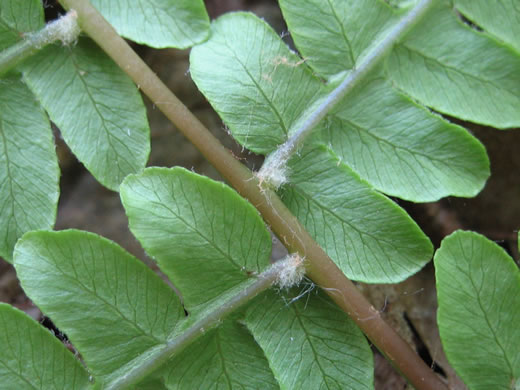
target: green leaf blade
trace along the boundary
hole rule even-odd
[[[251,305],[246,314],[246,323],[255,339],[264,351],[275,376],[283,389],[296,389],[300,388],[317,389],[350,389],[354,390],[373,389],[373,357],[367,342],[359,328],[322,293],[311,292],[309,296],[298,297],[294,289],[290,294],[291,300],[287,301],[273,292],[267,293],[256,301],[256,305]]]
[[[501,129],[520,126],[520,74],[520,55],[507,46],[502,46],[497,42],[485,35],[477,32],[461,22],[450,7],[441,1],[441,4],[430,11],[427,18],[412,30],[402,42],[396,46],[387,61],[387,71],[396,86],[424,104],[440,112],[466,120],[488,125]]]
[[[375,191],[339,160],[323,147],[301,151],[299,158],[289,163],[291,182],[283,188],[281,195],[283,201],[338,266],[349,278],[370,283],[392,283],[402,281],[423,267],[431,258],[432,246],[429,240],[410,217],[392,201]]]
[[[499,246],[474,232],[458,231],[444,239],[434,258],[436,273],[439,306],[437,318],[442,342],[448,358],[458,374],[471,390],[498,389],[511,389],[514,382],[520,378],[520,329],[517,325],[520,321],[520,272],[512,259]],[[470,350],[471,359],[467,359]]]
[[[138,172],[144,168],[150,151],[150,131],[143,102],[136,87],[121,69],[114,63],[90,40],[82,39],[72,48],[56,46],[49,46],[29,64],[24,67],[24,78],[32,91],[39,99],[53,121],[59,127],[66,142],[76,156],[101,183],[112,190],[118,190],[121,181],[129,174]]]
[[[218,18],[212,25],[212,36],[207,42],[194,48],[190,56],[190,72],[194,81],[224,121],[237,141],[252,151],[264,154],[270,152],[287,139],[293,127],[308,106],[310,102],[316,100],[321,92],[321,83],[313,76],[300,58],[289,50],[280,38],[267,24],[251,14],[241,13],[233,13]]]
[[[0,345],[2,345],[0,352],[0,389],[6,390],[17,389],[34,389],[47,390],[76,389],[80,390],[89,388],[89,375],[82,365],[62,343],[44,327],[22,312],[5,303],[0,303]]]
[[[173,47],[183,49],[193,46],[207,38],[209,31],[209,18],[202,0],[141,0],[137,1],[121,0],[93,0],[92,3],[115,28],[119,34],[138,43],[157,48]]]
[[[176,323],[184,317],[184,312],[176,295],[153,271],[112,242],[91,233],[70,230],[57,232],[30,232],[20,240],[15,250],[15,265],[17,274],[26,293],[55,323],[70,339],[82,355],[89,368],[98,380],[102,380],[140,354],[165,342]]]
[[[169,362],[163,375],[165,384],[168,389],[204,389],[208,388],[227,389],[279,389],[263,353],[251,335],[244,326],[238,323],[233,319],[228,319],[216,329],[212,330],[191,345]]]
[[[472,21],[501,40],[511,45],[520,53],[520,5],[515,0],[501,1],[495,3],[484,0],[455,0],[454,3],[457,8]]]
[[[331,0],[327,1],[315,0],[281,0],[280,6],[294,41],[307,64],[323,77],[328,78],[343,71],[352,69],[366,50],[373,46],[384,33],[397,22],[398,17],[387,4],[381,1],[365,0]]]
[[[330,148],[355,171],[377,189],[387,194],[416,202],[434,201],[449,195],[468,197],[475,196],[483,187],[490,173],[489,162],[485,149],[479,141],[462,128],[451,124],[417,105],[393,88],[389,82],[376,73],[370,76],[351,93],[348,98],[338,104],[325,119],[322,142]]]
[[[22,82],[16,78],[3,79],[0,91],[0,209],[0,255],[8,261],[12,261],[12,252],[17,240],[27,231],[38,229],[51,229],[54,225],[59,194],[59,170],[53,137],[49,121],[32,94]]]
[[[210,302],[239,284],[249,279],[249,275],[258,274],[268,267],[271,248],[271,238],[255,208],[225,184],[215,182],[205,177],[194,174],[182,168],[148,168],[141,174],[128,177],[122,185],[121,197],[130,222],[130,228],[148,253],[157,260],[160,268],[182,292],[185,304],[188,310]]]
[[[44,17],[43,8],[40,0],[0,0],[0,51],[20,40],[23,34],[38,30],[44,26]]]

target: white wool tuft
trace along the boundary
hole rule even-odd
[[[78,16],[76,10],[70,10],[67,14],[52,22],[47,25],[44,30],[44,36],[43,45],[59,40],[65,45],[69,45],[75,43],[80,32],[81,31],[77,21]]]
[[[280,288],[284,289],[288,289],[299,284],[304,277],[305,273],[304,258],[297,254],[298,253],[294,253],[287,256],[275,264],[279,269],[278,277],[276,283]]]

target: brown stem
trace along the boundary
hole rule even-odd
[[[193,143],[204,156],[236,190],[257,208],[276,235],[283,240],[290,252],[297,252],[307,259],[307,274],[314,282],[325,290],[332,298],[357,324],[372,342],[409,381],[417,390],[448,390],[437,375],[424,363],[410,347],[393,329],[384,322],[379,313],[366,299],[312,238],[274,192],[260,188],[259,184],[252,172],[234,158],[230,153],[178,99],[162,82],[87,0],[60,0],[65,7],[77,11],[81,28],[127,73],[138,86],[179,130]]]

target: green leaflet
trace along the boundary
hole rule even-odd
[[[449,195],[468,197],[475,196],[483,187],[490,173],[489,162],[485,149],[481,143],[463,128],[447,122],[417,105],[393,88],[389,82],[375,73],[354,89],[348,98],[338,104],[325,119],[325,129],[322,133],[322,142],[336,153],[349,166],[377,189],[387,194],[418,202],[434,201]]]
[[[167,390],[167,388],[162,381],[163,380],[155,379],[150,379],[152,380],[147,380],[139,383],[139,385],[138,390]]]
[[[395,8],[407,8],[414,5],[415,4],[417,0],[385,0],[385,2]]]
[[[302,151],[295,164],[289,163],[291,182],[284,187],[281,195],[284,202],[326,252],[349,278],[370,283],[395,283],[403,280],[419,270],[431,259],[432,246],[429,240],[410,217],[392,201],[374,190],[325,148],[321,147]]]
[[[311,292],[311,296],[295,297],[296,293],[294,289],[290,295],[293,300],[287,301],[273,292],[265,294],[251,305],[247,312],[246,323],[256,340],[264,351],[275,376],[282,389],[348,389],[354,390],[373,389],[373,358],[372,353],[364,336],[354,322],[321,292],[315,294]]]
[[[216,329],[210,331],[169,362],[164,374],[164,383],[168,389],[248,389],[252,390],[263,389],[279,389],[278,384],[274,378],[264,354],[251,335],[244,326],[231,319],[226,321]]]
[[[21,34],[37,30],[44,26],[44,19],[43,8],[40,0],[0,0],[0,51],[21,39]]]
[[[333,109],[319,127],[328,129],[322,135],[322,142],[333,149],[350,167],[377,189],[391,195],[414,201],[432,201],[448,195],[473,196],[480,191],[489,175],[489,163],[483,146],[466,131],[430,113],[402,95],[377,70]],[[257,152],[267,153],[283,142],[310,113],[328,90],[311,75],[306,65],[289,51],[277,35],[261,21],[247,14],[232,14],[220,18],[213,24],[213,35],[209,41],[193,49],[191,59],[191,73],[198,86],[222,117],[237,140],[243,145]],[[344,48],[352,51],[352,58],[357,59],[377,42],[377,38],[395,21],[391,8],[381,3],[376,8],[362,7],[354,1],[342,27],[346,30],[340,35],[340,29],[324,29],[322,25],[335,26],[338,15],[345,15],[345,2],[320,2],[305,0],[305,9],[291,1],[285,0],[281,5],[288,20],[295,42],[316,71],[326,76],[345,68],[345,64],[338,57],[338,51],[331,48],[340,45],[333,38],[339,39]],[[364,24],[364,35],[358,35],[349,24],[354,16],[361,20],[375,20],[378,24],[371,30]],[[306,39],[311,35],[320,38],[324,43],[316,47],[317,42]],[[242,28],[249,32],[245,38],[237,35]],[[320,32],[331,35],[325,41]],[[277,62],[269,64],[269,58],[278,58]],[[375,38],[373,42],[365,40],[367,36]],[[317,14],[324,19],[314,17],[304,16]],[[360,18],[360,11],[369,13]],[[274,70],[265,70],[268,64]],[[313,48],[318,55],[313,57]]]
[[[270,152],[287,139],[288,134],[312,101],[317,99],[322,90],[322,84],[315,78],[297,55],[291,52],[274,31],[265,23],[252,14],[242,13],[233,13],[222,16],[212,23],[212,35],[208,41],[193,48],[190,57],[190,72],[194,81],[227,125],[233,135],[242,145],[255,152],[264,154]]]
[[[115,28],[121,35],[136,42],[157,48],[173,47],[180,48],[187,48],[202,41],[207,38],[209,31],[209,18],[202,0],[141,0],[137,1],[123,0],[92,0],[92,3]]]
[[[250,276],[261,272],[268,267],[271,248],[271,240],[263,222],[255,208],[226,185],[177,167],[172,169],[160,168],[148,168],[142,174],[129,176],[121,185],[121,197],[128,216],[131,230],[149,254],[157,260],[161,269],[183,293],[184,303],[188,311],[217,299],[221,295],[248,280]]]
[[[427,17],[409,33],[404,41],[396,46],[388,60],[387,66],[388,74],[397,86],[424,104],[438,111],[467,120],[484,124],[499,128],[507,128],[520,126],[520,60],[520,55],[509,47],[500,45],[494,40],[462,23],[443,0],[439,5],[430,11]],[[506,25],[507,19],[500,22]]]
[[[19,40],[19,36],[18,35],[15,31],[11,30],[9,26],[6,24],[4,20],[0,19],[0,50],[2,50],[8,47]]]
[[[45,328],[24,313],[4,303],[0,303],[0,361],[0,390],[22,390],[29,389],[52,390],[72,389],[80,390],[89,388],[89,378],[88,374],[81,364],[63,344]]]
[[[439,306],[437,318],[442,342],[448,359],[459,375],[471,390],[512,389],[520,377],[520,293],[520,271],[512,259],[497,245],[479,234],[472,232],[457,231],[443,240],[434,260],[435,265]],[[471,350],[471,358],[467,357]]]
[[[67,335],[80,352],[97,381],[103,381],[103,377],[108,375],[139,355],[154,347],[163,344],[178,321],[185,317],[178,297],[153,271],[112,242],[91,233],[69,230],[57,232],[28,232],[18,243],[15,249],[14,260],[17,274],[26,293]]]
[[[326,118],[323,142],[330,147],[355,171],[377,189],[390,195],[418,202],[433,201],[449,195],[474,197],[482,188],[489,174],[489,163],[484,149],[481,144],[464,129],[448,123],[412,102],[392,87],[377,70],[336,106]],[[352,68],[362,54],[372,50],[379,40],[399,19],[399,13],[384,3],[372,0],[354,1],[308,1],[282,0],[280,4],[296,45],[310,66],[323,77],[329,77],[338,72]],[[349,51],[351,60],[345,61]]]
[[[12,252],[16,242],[25,232],[36,229],[48,229],[54,226],[59,192],[59,170],[52,133],[48,119],[27,87],[17,78],[1,79],[0,98],[0,189],[0,256],[9,261],[12,259]]]
[[[462,12],[465,16],[491,34],[514,47],[520,53],[520,3],[515,0],[504,0],[492,2],[488,0],[454,0],[455,7]]]
[[[294,41],[307,64],[323,77],[328,78],[336,74],[353,68],[364,51],[376,44],[382,35],[399,20],[399,15],[393,11],[391,7],[382,1],[368,0],[280,0],[280,6]]]
[[[38,98],[54,123],[59,127],[66,142],[76,156],[102,184],[113,190],[117,190],[121,182],[126,175],[140,171],[145,165],[150,150],[149,139],[149,129],[144,104],[135,86],[119,67],[114,63],[89,39],[80,39],[77,45],[72,48],[55,45],[49,46],[23,67],[24,77],[29,87]]]

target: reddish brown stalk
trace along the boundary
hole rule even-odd
[[[446,386],[434,372],[424,363],[403,339],[389,326],[384,322],[379,313],[365,298],[312,238],[274,192],[260,188],[258,181],[251,171],[237,161],[188,109],[175,96],[104,19],[88,0],[60,0],[67,9],[75,9],[78,13],[80,26],[132,79],[151,100],[199,150],[204,156],[237,191],[254,205],[277,236],[281,238],[290,252],[297,252],[307,259],[307,274],[314,282],[325,290],[332,298],[357,324],[372,342],[408,380],[417,390],[447,390]]]

